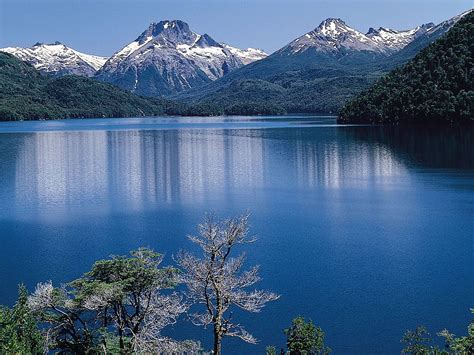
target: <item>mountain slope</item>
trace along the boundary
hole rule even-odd
[[[429,31],[435,26],[433,23],[428,23],[410,30],[403,31],[399,31],[387,28],[380,27],[379,29],[370,28],[366,36],[385,47],[386,50],[396,52],[402,49],[414,40]]]
[[[199,89],[192,89],[179,94],[173,97],[184,100],[213,101],[218,97],[233,96],[247,96],[247,92],[235,93],[228,92],[242,86],[238,85],[231,85],[240,80],[247,81],[264,80],[274,84],[280,85],[282,90],[286,91],[294,89],[301,89],[301,85],[313,80],[332,79],[342,76],[346,77],[357,76],[366,72],[367,63],[379,62],[388,55],[382,47],[359,32],[350,28],[341,19],[329,19],[324,21],[314,30],[296,39],[286,46],[266,58],[238,69],[222,78]],[[234,102],[230,99],[229,104]]]
[[[112,56],[95,76],[100,80],[112,83],[127,90],[140,94],[150,96],[159,96],[173,94],[194,87],[198,87],[217,79],[245,64],[266,56],[263,52],[251,49],[241,50],[217,42],[207,34],[201,35],[191,31],[187,23],[177,20],[152,23],[139,37]]]
[[[183,108],[163,99],[142,98],[108,84],[84,77],[78,76],[66,76],[58,78],[42,75],[33,67],[10,54],[0,53],[0,120],[43,119],[50,119],[80,117],[118,117],[152,115],[171,113],[179,113]]]
[[[398,31],[382,28],[378,30],[372,29],[366,34],[351,28],[340,19],[327,19],[317,27],[266,58],[238,69],[220,79],[197,89],[192,89],[171,97],[176,99],[204,103],[213,103],[222,108],[242,103],[251,104],[266,102],[275,105],[289,112],[310,112],[331,113],[338,112],[346,101],[369,86],[382,75],[394,67],[402,64],[411,58],[422,48],[446,32],[459,18],[455,18],[440,25],[427,24],[408,31]],[[404,49],[416,42],[408,51]],[[402,52],[394,61],[392,58]]]
[[[29,48],[9,47],[0,49],[1,52],[10,53],[19,59],[32,65],[41,72],[57,76],[67,75],[71,74],[87,76],[93,76],[100,67],[106,62],[107,58],[85,54],[77,51],[58,42],[51,44],[46,44],[38,43]]]
[[[341,110],[339,122],[359,122],[382,123],[419,122],[446,121],[451,122],[470,121],[474,120],[474,84],[472,76],[474,72],[473,60],[474,44],[474,13],[470,12],[461,18],[446,35],[423,50],[411,61],[401,68],[395,70],[385,77],[379,80],[375,85],[352,100]]]
[[[430,27],[427,31],[423,31],[421,35],[417,35],[414,39],[399,51],[391,56],[382,64],[380,68],[385,71],[390,70],[407,62],[423,49],[440,38],[449,31],[451,27],[457,23],[463,17],[472,11],[468,10],[435,26],[431,24],[425,25]]]

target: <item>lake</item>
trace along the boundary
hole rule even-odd
[[[474,127],[423,127],[337,126],[333,117],[313,116],[285,116],[281,117],[183,118],[139,118],[0,123],[0,286],[0,303],[11,305],[15,301],[17,284],[23,282],[32,290],[37,282],[51,280],[57,285],[76,278],[89,269],[95,260],[145,246],[166,254],[165,264],[172,264],[172,256],[183,248],[193,248],[185,236],[196,232],[196,226],[207,211],[227,217],[247,211],[251,212],[251,230],[259,239],[247,248],[247,265],[260,264],[262,281],[258,286],[281,294],[281,298],[267,306],[261,314],[240,314],[241,323],[261,341],[257,346],[225,338],[223,345],[224,353],[263,353],[267,345],[285,346],[284,330],[297,314],[313,319],[327,334],[326,344],[339,354],[400,353],[400,339],[406,329],[425,324],[433,334],[445,328],[457,334],[465,334],[474,300]],[[211,332],[190,325],[184,321],[168,333],[176,338],[194,338],[211,347]]]

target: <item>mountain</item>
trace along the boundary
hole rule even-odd
[[[176,93],[194,87],[198,87],[215,80],[246,64],[265,57],[265,53],[252,49],[242,50],[219,43],[207,34],[201,35],[191,31],[188,24],[182,21],[175,20],[152,23],[137,39],[126,46],[112,56],[97,73],[96,78],[108,82],[135,93],[150,96],[160,96]]]
[[[369,38],[373,41],[381,45],[388,52],[396,52],[402,49],[418,37],[422,36],[436,26],[432,23],[428,23],[410,30],[400,31],[395,30],[387,28],[380,27],[379,29],[370,28],[366,35]]]
[[[38,43],[28,48],[13,47],[1,48],[0,52],[10,53],[19,59],[32,65],[41,72],[57,76],[72,74],[92,77],[100,67],[106,62],[107,58],[82,53],[70,48],[59,42],[51,44],[46,44]]]
[[[402,67],[394,70],[371,87],[346,104],[340,113],[339,122],[344,123],[362,122],[367,123],[386,123],[419,122],[427,123],[437,121],[451,122],[474,121],[474,82],[472,76],[474,69],[473,47],[474,41],[474,12],[469,12],[462,15],[448,33],[424,49],[408,63]]]
[[[0,120],[49,119],[82,117],[121,117],[168,114],[182,114],[186,109],[165,99],[140,97],[109,84],[100,82],[83,76],[70,75],[62,77],[54,77],[42,74],[32,66],[7,53],[0,53]]]
[[[214,105],[217,111],[223,111],[232,106],[242,107],[269,104],[288,112],[337,113],[345,102],[372,84],[384,74],[395,67],[403,64],[412,58],[422,49],[448,31],[451,26],[459,20],[459,16],[437,25],[425,24],[410,30],[400,31],[385,28],[371,29],[365,34],[348,26],[342,19],[330,18],[325,20],[313,30],[294,40],[268,57],[240,68],[217,80],[197,89],[192,89],[170,97],[179,100],[210,104]]]
[[[342,19],[330,18],[324,21],[315,29],[296,39],[278,51],[277,54],[283,54],[292,55],[301,53],[309,50],[313,50],[324,53],[332,54],[347,53],[351,51],[363,52],[364,51],[379,53],[385,53],[385,47],[383,43],[375,41],[362,33],[348,26]]]

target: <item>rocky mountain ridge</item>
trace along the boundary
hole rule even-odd
[[[27,48],[15,47],[9,47],[0,49],[1,52],[10,53],[19,59],[32,65],[41,72],[50,74],[56,76],[61,76],[71,74],[80,75],[90,77],[94,76],[96,72],[104,65],[108,58],[104,57],[91,55],[80,52],[66,46],[59,42],[49,44],[37,43],[31,47]]]

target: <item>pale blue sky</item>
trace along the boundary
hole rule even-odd
[[[199,33],[207,33],[219,42],[225,42],[238,47],[258,47],[271,52],[283,46],[293,39],[314,28],[327,17],[340,17],[349,25],[365,33],[370,26],[375,27],[381,26],[402,29],[414,27],[419,24],[430,22],[438,23],[473,7],[474,0],[295,0],[78,0],[0,0],[0,47],[13,46],[30,46],[36,42],[50,43],[58,40],[76,49],[87,53],[101,55],[110,55],[135,38],[152,22],[164,19],[182,19],[190,24],[191,29]]]

